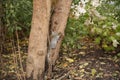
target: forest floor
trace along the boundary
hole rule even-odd
[[[94,44],[90,42],[88,41],[90,40],[84,40],[83,43],[84,41],[83,45],[84,44],[79,50],[77,49],[78,50],[73,50],[69,52],[61,52],[59,60],[57,61],[55,66],[54,69],[53,76],[54,74],[54,80],[120,80],[120,55],[119,57],[120,53],[118,51],[119,55],[118,53],[117,55],[115,51],[113,51],[108,53],[104,53],[106,52],[104,51]]]
[[[68,49],[62,49],[60,53],[59,58],[56,62],[56,65],[54,66],[53,73],[53,79],[51,80],[120,80],[120,54],[119,50],[117,53],[119,54],[116,54],[116,51],[109,52],[109,54],[104,51],[100,48],[94,44],[89,40],[84,40],[79,42],[84,42],[81,44],[83,44],[80,49],[66,50]],[[6,45],[6,46],[9,52],[11,51],[11,54],[6,54],[2,55],[2,62],[0,68],[0,80],[16,80],[16,75],[18,76],[20,75],[20,71],[19,70],[15,71],[16,69],[20,69],[18,68],[16,68],[16,62],[14,61],[18,60],[17,63],[19,63],[19,52],[15,52],[14,47],[17,45],[12,45],[12,43],[10,43]],[[22,52],[21,57],[22,55],[22,60],[25,62],[27,50],[28,40],[24,40],[20,42],[20,45],[22,49],[21,52]],[[11,47],[9,46],[13,46],[13,48]],[[12,52],[11,50],[12,48]],[[7,51],[6,53],[8,53]]]

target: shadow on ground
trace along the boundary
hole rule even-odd
[[[105,53],[104,51],[98,48],[93,44],[88,44],[90,45],[86,44],[88,45],[83,45],[81,48],[81,49],[70,52],[61,53],[60,57],[55,66],[54,69],[53,76],[54,74],[54,80],[84,80],[120,80],[120,57],[116,55],[113,55]]]

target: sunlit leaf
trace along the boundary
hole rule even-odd
[[[96,73],[97,72],[96,69],[93,69],[92,68],[91,73],[93,77]]]
[[[64,58],[70,63],[74,62],[74,59],[66,57]]]

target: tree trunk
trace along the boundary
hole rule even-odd
[[[56,33],[60,34],[60,38],[58,42],[58,44],[57,44],[55,49],[52,49],[53,59],[53,66],[58,56],[59,51],[61,43],[62,40],[64,36],[64,32],[66,27],[67,21],[69,14],[70,8],[72,1],[73,0],[58,0],[58,4],[56,4],[53,16],[52,17],[52,21],[51,30],[52,32],[56,32]]]
[[[52,71],[52,67],[55,63],[55,62],[58,57],[61,44],[62,40],[64,36],[64,31],[66,27],[67,21],[69,14],[70,8],[72,1],[73,0],[58,0],[57,4],[55,5],[51,21],[51,32],[50,30],[51,34],[50,37],[53,37],[53,32],[55,35],[56,33],[59,38],[56,42],[57,42],[54,48],[51,48],[50,53],[49,51],[50,56],[49,59],[50,57],[49,61],[50,59],[49,63],[48,76],[51,77]]]
[[[59,51],[62,40],[64,36],[64,31],[67,23],[67,19],[69,14],[70,8],[70,6],[72,2],[72,0],[57,0],[56,6],[54,7],[54,11],[52,16],[50,16],[51,6],[51,1],[55,1],[53,0],[33,0],[33,10],[32,25],[30,35],[29,41],[28,54],[27,61],[27,65],[26,69],[27,75],[28,80],[43,80],[43,75],[45,68],[45,61],[46,59],[49,65],[48,68],[48,76],[51,77],[52,67],[54,64],[58,56]],[[51,19],[51,27],[50,24],[50,17]],[[46,44],[49,43],[49,45]],[[48,41],[46,40],[49,39]],[[49,28],[50,26],[50,30]],[[51,34],[48,34],[49,33]]]
[[[48,30],[49,24],[51,5],[51,1],[49,0],[33,0],[33,12],[32,23],[30,35],[29,42],[28,52],[27,63],[26,62],[27,66],[26,68],[27,76],[28,80],[43,80],[43,75],[42,77],[45,67],[45,59],[47,52],[47,44]]]

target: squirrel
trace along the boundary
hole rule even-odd
[[[54,49],[56,47],[58,40],[60,36],[58,33],[54,32],[52,32],[52,34],[50,44],[49,48]]]
[[[52,60],[53,53],[51,53],[53,48],[54,49],[55,49],[57,45],[59,39],[61,35],[62,34],[60,34],[56,32],[52,32],[51,34],[51,38],[49,44],[48,52],[46,58],[47,56],[46,60],[47,58],[47,63],[49,67],[50,68],[47,68],[51,70],[52,64],[53,63]]]
[[[56,32],[52,32],[51,37],[51,39],[49,43],[48,55],[47,53],[48,57],[49,58],[50,58],[51,52],[51,50],[56,48],[57,43],[61,35],[60,34]]]

